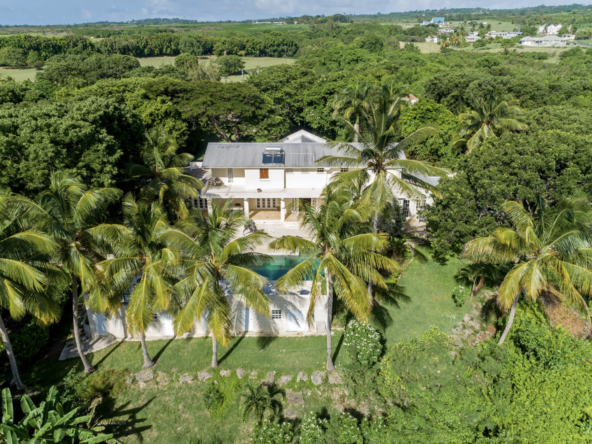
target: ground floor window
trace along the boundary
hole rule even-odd
[[[410,201],[407,199],[400,199],[400,203],[402,210],[403,213],[406,218],[410,217],[410,210],[409,205]]]
[[[426,204],[426,200],[424,199],[417,199],[415,200],[416,208],[416,214],[419,220],[423,221],[424,219],[423,215],[423,211],[425,208]]]
[[[207,210],[208,206],[207,205],[207,199],[203,198],[195,198],[197,199],[192,199],[193,207],[199,209]]]
[[[257,198],[256,201],[256,208],[259,209],[273,209],[277,208],[277,203],[275,198]]]
[[[281,310],[277,309],[272,309],[271,312],[271,318],[274,319],[280,319],[282,318],[282,314]]]

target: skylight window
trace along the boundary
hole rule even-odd
[[[285,154],[281,148],[277,147],[267,147],[263,153],[263,157],[262,162],[264,164],[284,164],[284,160]]]

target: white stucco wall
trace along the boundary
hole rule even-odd
[[[284,169],[277,169],[269,168],[269,179],[260,179],[260,169],[245,169],[245,188],[250,190],[263,189],[261,190],[270,189],[277,190],[285,188]]]

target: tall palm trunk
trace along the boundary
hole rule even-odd
[[[19,389],[23,390],[27,388],[21,380],[17,364],[5,325],[1,316],[0,317],[0,335],[5,346],[6,353],[8,357],[13,377],[13,382],[15,386]]]
[[[143,367],[145,368],[149,368],[153,366],[154,364],[149,355],[146,346],[145,336],[144,332],[140,332],[140,339],[142,350],[144,360],[144,364]]]
[[[78,305],[79,301],[78,288],[78,284],[76,276],[72,275],[72,299],[73,321],[73,327],[75,339],[77,350],[84,367],[84,371],[88,374],[94,372],[94,368],[88,361],[83,353],[80,339],[79,322],[79,318]]]
[[[519,298],[520,294],[518,294],[515,298],[512,305],[506,326],[502,335],[498,343],[498,345],[502,345],[504,342],[509,332],[513,322],[516,310],[516,308]]]
[[[332,279],[332,275],[325,269],[326,282],[327,290],[327,352],[327,362],[326,367],[327,371],[334,371],[334,364],[332,358],[332,340],[331,331],[332,317],[333,295]]]
[[[354,135],[354,143],[356,143],[358,142],[359,126],[359,118],[357,118],[357,120],[355,124],[354,125],[355,132]]]
[[[212,368],[216,368],[218,367],[217,350],[217,341],[214,335],[212,333],[212,343],[213,341],[212,348],[212,359],[211,366]]]
[[[374,218],[373,221],[373,231],[376,235],[377,232],[378,224],[378,213],[377,213]],[[372,297],[373,286],[372,282],[373,281],[369,280],[368,285],[368,292]]]
[[[475,276],[472,287],[470,296],[471,300],[473,296],[478,294],[484,285],[484,272],[485,271],[481,270],[481,276],[478,284],[476,286],[477,277],[479,276],[478,272]]]

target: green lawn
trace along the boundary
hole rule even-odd
[[[20,82],[20,81],[29,80],[34,81],[36,74],[38,71],[34,68],[18,69],[6,68],[0,67],[0,77],[12,77],[15,81]]]
[[[118,423],[113,430],[123,443],[153,443],[184,442],[192,437],[206,438],[215,433],[226,442],[242,442],[249,437],[251,423],[242,423],[237,412],[240,408],[238,396],[234,397],[225,415],[213,418],[204,407],[202,394],[205,385],[200,383],[182,384],[175,382],[162,387],[152,383],[142,390],[135,385],[102,404],[98,412],[100,419]],[[387,345],[417,337],[434,325],[448,334],[471,307],[468,303],[458,313],[451,299],[452,289],[457,285],[453,276],[461,262],[453,260],[443,267],[430,260],[428,247],[420,247],[415,259],[406,270],[397,287],[396,303],[387,307],[389,321],[385,331]],[[220,370],[240,368],[258,371],[257,380],[261,380],[268,371],[275,370],[277,379],[283,374],[295,375],[300,371],[310,372],[324,368],[326,336],[285,338],[259,337],[234,338],[227,348],[219,348]],[[152,341],[147,343],[149,353],[157,362],[154,370],[164,372],[177,380],[179,374],[207,369],[211,359],[211,340],[202,338]],[[142,358],[139,342],[122,342],[89,356],[90,361],[99,369],[126,369],[133,373],[141,370]],[[72,367],[80,368],[77,359],[65,361],[41,361],[24,373],[24,382],[30,386],[40,388],[59,383]],[[308,383],[292,382],[287,387],[297,390],[313,389],[305,399],[305,404],[296,409],[301,416],[307,411],[327,406],[330,414],[338,403],[346,400],[343,395],[337,396],[332,386],[321,386],[319,393]],[[335,329],[333,337],[333,355],[338,368],[343,365],[345,354],[341,348],[342,331]],[[229,382],[214,372],[222,387]],[[374,325],[381,325],[374,319]]]

